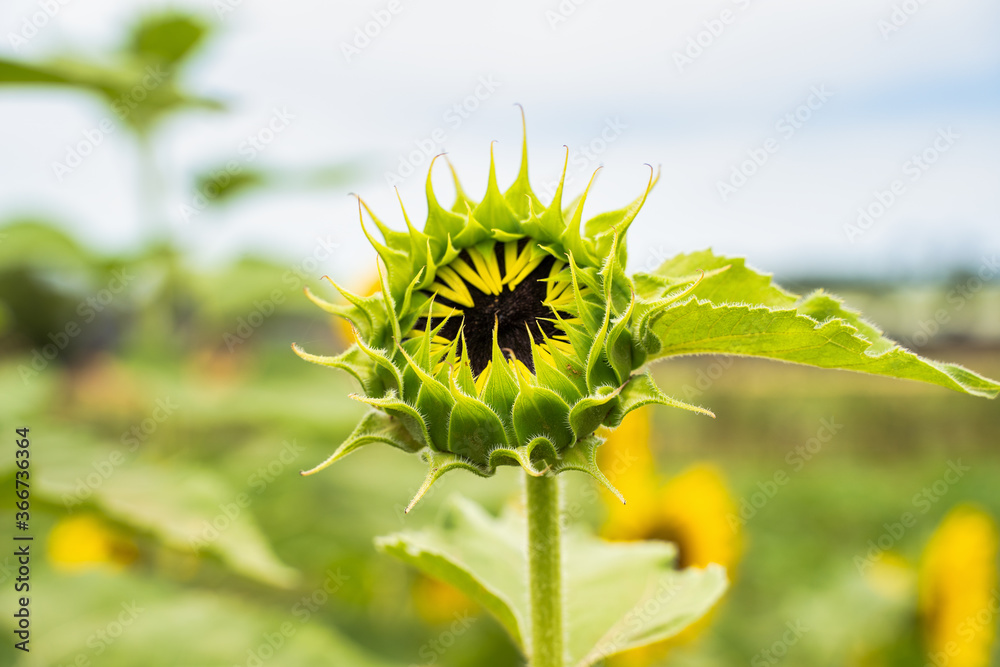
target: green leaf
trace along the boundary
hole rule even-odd
[[[775,310],[762,306],[717,305],[695,298],[665,310],[649,327],[661,343],[661,349],[652,357],[657,358],[694,354],[727,354],[764,357],[825,368],[849,370],[925,382],[982,397],[995,398],[1000,390],[1000,384],[957,365],[928,360],[900,347],[886,343],[881,337],[873,342],[864,336],[855,325],[839,318],[822,322],[790,309]],[[822,304],[818,301],[805,301],[804,306],[814,312]],[[869,324],[864,331],[873,331]]]
[[[182,665],[333,665],[355,667],[404,667],[408,662],[397,662],[377,655],[355,643],[328,620],[302,606],[297,609],[306,613],[290,613],[291,602],[248,594],[246,590],[224,585],[214,586],[180,585],[169,576],[153,576],[145,569],[121,572],[93,571],[84,575],[59,573],[40,565],[31,575],[40,590],[58,591],[59,595],[36,595],[30,602],[38,633],[55,640],[31,644],[32,665],[141,665],[145,667],[175,667]],[[307,583],[288,600],[296,600],[322,586],[335,591],[349,576],[346,570],[329,569],[324,577]],[[126,620],[125,632],[116,633],[114,640],[96,640],[95,629],[106,625],[109,619]],[[265,653],[273,647],[273,660],[262,661],[248,656],[260,654],[262,642]],[[4,664],[26,664],[11,659]]]
[[[95,511],[115,522],[152,537],[170,548],[184,552],[202,552],[217,558],[231,570],[247,577],[278,587],[291,587],[300,575],[277,558],[252,516],[252,504],[257,497],[252,491],[232,488],[212,472],[161,461],[155,465],[137,462],[126,462],[82,500],[78,492],[82,479],[93,472],[94,461],[107,461],[113,456],[111,450],[94,447],[82,447],[76,442],[49,440],[53,448],[41,448],[33,453],[38,459],[37,493],[60,505],[67,503]]]
[[[512,525],[503,525],[471,501],[455,497],[448,505],[438,525],[418,532],[407,531],[376,539],[377,548],[404,561],[430,576],[450,583],[492,614],[518,644],[522,646],[529,618],[526,579],[527,567],[523,531]]]
[[[169,14],[146,18],[134,31],[129,48],[133,53],[145,59],[157,61],[172,65],[184,58],[193,51],[206,35],[207,29],[205,25],[190,16],[179,14]]]
[[[673,566],[677,550],[665,543],[607,543],[577,531],[568,533],[564,545],[565,624],[567,631],[567,666],[586,667],[616,653],[670,638],[704,615],[718,601],[728,585],[722,567],[676,571]],[[523,650],[527,642],[530,613],[525,576],[527,568],[526,539],[527,529],[523,518],[510,514],[495,519],[471,501],[453,497],[436,525],[419,531],[407,531],[376,539],[377,547],[429,575],[452,584],[493,614]]]
[[[634,278],[640,295],[647,299],[662,296],[665,289],[698,279],[700,272],[706,272],[704,277],[693,292],[696,297],[718,304],[731,303],[738,304],[747,303],[778,307],[792,307],[798,297],[772,283],[771,275],[758,272],[746,266],[744,258],[717,256],[709,249],[687,254],[680,254],[666,261],[651,274],[636,274]]]
[[[868,350],[868,354],[879,354],[889,350],[895,346],[894,342],[884,336],[881,330],[871,323],[864,320],[859,312],[845,307],[843,300],[822,290],[817,290],[797,303],[796,310],[800,313],[821,322],[837,318],[844,320],[858,329],[859,333],[869,340],[874,345]]]
[[[716,564],[704,569],[689,568],[682,571],[673,569],[676,551],[673,545],[661,542],[606,543],[578,532],[570,532],[564,542],[565,564],[566,595],[569,666],[586,667],[617,653],[655,643],[673,637],[706,614],[722,596],[728,584],[724,569]]]
[[[59,84],[74,85],[78,83],[77,79],[53,68],[26,63],[0,58],[0,84]]]

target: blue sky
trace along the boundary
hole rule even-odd
[[[421,143],[448,153],[473,196],[483,191],[492,139],[502,183],[513,178],[519,156],[520,124],[515,102],[527,110],[533,181],[551,181],[559,171],[564,144],[573,151],[572,190],[582,189],[594,168],[604,165],[587,208],[594,213],[628,202],[643,189],[650,163],[662,167],[662,178],[630,234],[632,262],[641,266],[681,251],[711,246],[782,274],[892,275],[912,277],[942,272],[1000,249],[1000,6],[987,0],[797,3],[790,0],[745,0],[702,3],[512,1],[495,6],[459,2],[270,3],[224,0],[173,4],[197,9],[222,31],[188,72],[191,88],[231,101],[225,115],[193,114],[162,130],[156,142],[167,183],[168,232],[199,261],[213,262],[249,251],[274,253],[290,263],[309,255],[319,239],[335,239],[339,253],[325,270],[339,277],[369,270],[374,259],[357,225],[356,206],[347,191],[357,191],[392,225],[403,221],[386,176]],[[19,92],[0,95],[4,119],[0,129],[0,219],[31,212],[53,218],[96,247],[124,250],[141,243],[134,148],[123,130],[115,132],[62,183],[52,175],[52,162],[110,113],[94,100],[67,92]],[[366,169],[362,181],[321,193],[283,192],[250,197],[185,222],[180,210],[193,196],[190,172],[240,156],[240,144],[266,126],[276,112],[293,118],[253,160],[254,166],[299,166],[358,160]],[[65,4],[19,52],[25,58],[69,50],[100,52],[114,47],[122,26],[146,3],[100,0]],[[423,163],[398,185],[411,219],[423,216]],[[7,36],[40,9],[30,0],[13,0],[0,23],[0,35]],[[900,193],[858,234],[858,209],[877,212],[898,180]],[[363,48],[354,43],[357,33],[380,16],[385,23]],[[442,193],[451,192],[446,170],[442,164],[436,174]],[[752,172],[732,193],[719,185],[741,182],[732,170]],[[934,163],[913,170],[913,159],[926,153]],[[454,105],[476,106],[458,117]],[[800,117],[790,134],[788,115]]]

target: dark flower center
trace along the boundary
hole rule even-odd
[[[512,273],[525,270],[523,259],[528,239],[516,241],[516,252],[511,252],[514,242],[494,245],[492,258],[476,261],[468,250],[463,250],[455,262],[464,262],[465,267],[474,267],[481,286],[497,285],[490,277],[490,266],[498,269],[503,285],[499,290],[485,291],[469,280],[462,280],[473,305],[469,306],[442,295],[439,290],[427,290],[435,296],[435,302],[456,311],[437,334],[453,342],[462,332],[458,342],[458,354],[462,354],[462,338],[468,346],[468,356],[475,377],[485,370],[492,358],[493,332],[496,327],[498,345],[506,358],[519,360],[534,374],[531,340],[537,345],[545,345],[545,338],[564,338],[565,334],[556,323],[553,309],[544,302],[553,294],[551,276],[556,259],[548,254],[524,277],[517,281]],[[427,317],[419,318],[414,328],[421,331],[426,329]],[[436,328],[445,318],[431,316],[431,329]],[[559,311],[560,318],[571,319],[572,315]]]

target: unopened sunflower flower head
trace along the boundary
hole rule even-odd
[[[656,179],[651,175],[642,194],[627,207],[583,220],[583,211],[593,177],[581,197],[563,208],[566,166],[551,203],[543,204],[529,186],[526,137],[517,178],[505,193],[498,186],[492,152],[487,190],[479,202],[466,195],[455,175],[456,201],[449,210],[438,203],[429,171],[426,186],[428,214],[422,230],[416,228],[403,209],[406,231],[395,231],[378,219],[359,198],[362,228],[381,259],[381,292],[362,297],[334,285],[348,303],[331,304],[307,290],[307,296],[322,308],[351,322],[357,342],[339,357],[318,356],[292,346],[306,360],[348,371],[360,384],[362,391],[352,397],[372,407],[352,434],[326,461],[304,474],[314,473],[366,444],[380,442],[423,455],[429,466],[428,476],[409,507],[445,472],[459,468],[490,477],[500,465],[519,465],[532,476],[580,469],[615,491],[597,466],[594,452],[603,439],[594,432],[600,427],[616,428],[627,413],[645,404],[659,403],[712,414],[664,395],[641,366],[661,345],[650,328],[657,315],[690,292],[694,281],[682,287],[666,283],[642,297],[626,273],[626,236]]]

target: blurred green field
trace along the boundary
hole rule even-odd
[[[519,479],[512,469],[486,481],[459,473],[448,477],[406,517],[401,512],[423,478],[423,464],[391,448],[370,448],[311,478],[296,473],[323,460],[353,427],[364,406],[346,398],[353,388],[344,374],[303,363],[287,347],[294,340],[324,353],[343,347],[340,330],[281,279],[284,267],[255,259],[209,274],[193,273],[167,251],[116,260],[96,258],[45,226],[9,227],[0,286],[4,295],[3,363],[3,488],[13,488],[14,428],[28,426],[32,441],[32,652],[26,657],[6,643],[0,647],[2,665],[518,665],[520,658],[497,624],[373,549],[373,537],[429,523],[450,494],[465,493],[495,511],[519,500]],[[693,358],[656,366],[659,383],[670,394],[714,409],[717,420],[658,407],[652,441],[660,472],[667,477],[693,462],[710,461],[724,472],[737,505],[747,499],[746,548],[730,592],[700,637],[668,652],[663,665],[789,664],[793,665],[918,664],[913,569],[931,532],[951,507],[971,501],[1000,518],[999,414],[996,404],[910,383],[747,360]],[[53,527],[80,516],[97,516],[121,544],[102,567],[68,566],[53,545]],[[30,366],[63,322],[80,319],[76,306],[121,267],[137,277],[43,369]],[[575,520],[601,529],[610,495],[582,475],[569,475],[568,505]],[[925,353],[1000,377],[1000,349],[987,343],[956,345],[943,336]],[[894,555],[862,574],[856,563],[905,511],[918,518],[890,547]],[[231,337],[277,288],[283,300],[236,344]],[[942,479],[952,462],[969,469],[932,500],[913,498]],[[807,630],[779,658],[763,653],[780,640],[789,622]],[[838,425],[835,435],[812,453],[807,447],[825,421]],[[0,560],[0,578],[8,591],[16,572],[12,556]],[[9,297],[33,288],[29,307]],[[0,520],[12,526],[11,505],[5,505]],[[41,309],[48,319],[37,323],[30,316]]]

